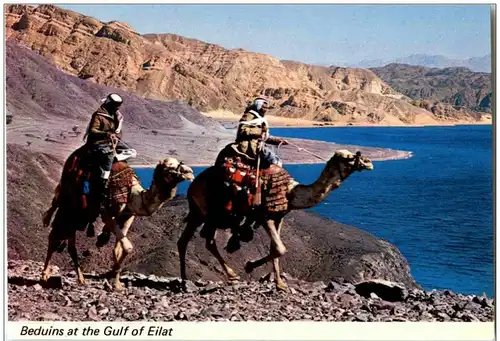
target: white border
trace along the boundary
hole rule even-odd
[[[177,340],[253,340],[284,341],[307,340],[392,340],[397,341],[414,340],[492,340],[494,336],[494,322],[458,323],[454,322],[430,323],[418,322],[392,323],[328,322],[164,322],[160,323],[140,322],[121,323],[117,322],[81,322],[77,323],[67,322],[10,322],[8,326],[8,337],[14,339],[34,339],[57,340],[62,339],[81,340],[88,339],[131,340],[135,339],[162,340],[168,339]],[[26,334],[27,328],[61,329],[65,335],[59,336],[37,336],[21,335],[21,331],[24,326]],[[148,336],[149,328],[153,328],[153,332],[162,328],[169,336]],[[88,327],[99,331],[99,335],[85,336],[81,334],[83,329]],[[66,336],[67,331],[72,328],[78,328],[78,336]],[[104,335],[106,329],[109,334],[114,332],[118,335]],[[142,334],[134,337],[133,333],[139,333],[142,327]]]
[[[494,323],[448,323],[442,322],[428,323],[424,322],[412,323],[376,323],[346,322],[342,323],[318,322],[211,322],[204,323],[200,322],[130,323],[102,322],[7,322],[7,287],[6,260],[7,256],[6,239],[6,194],[4,189],[3,209],[1,213],[4,223],[4,248],[0,257],[4,265],[2,286],[4,290],[2,315],[5,324],[0,324],[0,333],[10,339],[45,339],[49,340],[66,339],[113,339],[117,340],[146,339],[203,340],[318,340],[457,340],[491,340],[495,338]],[[106,326],[117,328],[129,326],[129,330],[145,326],[145,331],[151,326],[173,328],[172,336],[161,336],[157,337],[144,335],[140,337],[126,336],[62,336],[21,336],[20,332],[23,326],[68,329],[89,327],[102,329],[102,334]],[[214,1],[193,0],[168,2],[151,0],[143,3],[139,2],[110,0],[105,3],[96,0],[80,1],[69,0],[62,2],[40,0],[36,4],[186,4],[293,4],[312,4],[305,0],[258,0],[237,2],[220,0]],[[324,0],[315,0],[313,4],[406,4],[437,4],[431,0],[415,2],[405,1],[367,1],[355,0],[347,2],[335,2]],[[498,208],[496,197],[498,169],[496,167],[496,149],[498,145],[496,138],[496,124],[493,128],[495,148],[494,168],[495,172],[495,216]],[[438,4],[497,4],[497,2],[481,0],[477,1],[457,1],[443,0]],[[0,182],[1,187],[6,190],[5,151],[0,161],[0,168],[3,172]],[[5,135],[5,114],[3,120],[4,128],[0,132],[0,137],[4,151],[6,146]],[[4,57],[4,65],[0,72],[5,86],[5,66],[4,43],[0,48]],[[495,28],[494,44],[492,54],[497,62],[496,41],[497,28]],[[2,3],[5,5],[14,3],[29,4],[29,2],[15,0]],[[494,117],[496,112],[496,96],[493,97]],[[500,249],[496,242],[495,249],[495,257]],[[496,86],[496,69],[494,68],[493,78]],[[496,281],[495,292],[498,292],[498,281]],[[2,24],[2,33],[5,38],[5,30]],[[4,112],[5,110],[5,89],[4,91]],[[495,261],[495,274],[497,265]]]

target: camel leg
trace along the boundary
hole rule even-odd
[[[132,251],[133,247],[131,243],[124,233],[125,230],[122,230],[118,224],[115,217],[104,215],[106,216],[102,217],[104,222],[105,222],[105,225],[103,229],[107,229],[112,232],[115,236],[116,237],[116,241],[121,243],[124,251],[128,254]],[[121,212],[125,206],[124,204],[122,208],[120,211]]]
[[[48,269],[50,262],[52,256],[55,250],[55,246],[50,235],[49,234],[48,242],[48,246],[47,253],[43,270],[42,271],[42,279],[40,279],[44,282],[47,282],[50,277],[49,269]]]
[[[126,249],[121,242],[117,238],[113,252],[114,259],[114,263],[112,272],[113,272],[115,277],[114,281],[115,285],[114,284],[115,290],[120,291],[124,289],[123,285],[120,281],[120,276],[123,262],[126,257],[132,250],[132,244],[130,244],[130,248]],[[134,220],[135,216],[131,215],[123,224],[122,228],[120,229],[124,236],[126,236],[131,225]]]
[[[248,261],[245,266],[245,271],[250,274],[254,269],[260,266],[285,254],[286,250],[285,246],[282,242],[280,237],[277,232],[276,227],[275,221],[269,218],[264,226],[271,239],[271,243],[272,245],[270,250],[270,254],[260,259],[253,261]]]
[[[79,264],[76,246],[75,241],[76,243],[76,237],[74,234],[72,237],[68,239],[68,251],[72,260],[77,274],[78,282],[80,284],[85,284],[85,280],[83,275],[83,271],[81,269]]]
[[[218,250],[215,238],[216,236],[216,228],[211,226],[207,228],[207,230],[206,247],[218,261],[223,268],[230,281],[234,281],[239,280],[240,277],[231,269],[220,254]]]
[[[177,243],[179,257],[180,263],[180,272],[182,281],[185,281],[187,279],[186,270],[186,266],[185,262],[187,247],[189,243],[197,229],[203,222],[202,218],[199,219],[190,213],[187,218],[187,223],[186,227],[183,231]]]
[[[55,211],[57,210],[58,206],[58,201],[60,189],[60,185],[59,183],[56,187],[53,199],[52,198],[51,206],[43,215],[43,225],[44,227],[48,227],[50,223],[52,217]]]
[[[287,291],[288,291],[288,287],[286,283],[284,282],[283,281],[280,275],[280,272],[279,257],[273,260],[273,266],[275,274],[275,276],[276,286],[278,290]],[[277,233],[280,238],[282,236],[280,235],[283,223],[283,219],[279,219],[278,224]],[[274,248],[274,245],[271,241],[271,249]]]

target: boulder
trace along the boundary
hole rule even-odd
[[[376,279],[373,279],[364,281],[355,284],[355,289],[358,294],[367,298],[370,298],[372,292],[382,299],[386,301],[395,302],[400,301],[404,301],[408,295],[406,288],[400,284],[384,280]]]

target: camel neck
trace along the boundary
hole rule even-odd
[[[175,196],[176,192],[176,185],[166,183],[159,173],[160,172],[156,169],[153,176],[152,182],[150,188],[143,193],[143,202],[147,212],[151,214],[158,210],[165,201],[171,199]]]
[[[339,187],[341,184],[353,171],[346,169],[345,165],[339,162],[339,160],[330,160],[327,164],[320,176],[315,182],[309,185],[298,185],[290,192],[290,209],[303,209],[313,207],[317,205],[327,197],[329,193]]]

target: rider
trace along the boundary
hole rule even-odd
[[[269,103],[264,97],[257,97],[246,108],[243,115],[240,119],[235,143],[228,146],[220,153],[216,161],[216,165],[222,164],[228,153],[235,152],[246,158],[249,164],[256,166],[258,154],[261,158],[260,168],[267,168],[272,164],[283,165],[278,156],[268,147],[264,144],[277,145],[285,145],[289,143],[286,140],[273,137],[269,135],[269,125],[267,121],[264,117],[269,107]]]
[[[270,136],[269,131],[269,125],[267,121],[264,117],[269,107],[269,103],[264,97],[257,97],[248,105],[240,119],[235,143],[229,145],[224,148],[218,156],[215,164],[218,166],[223,164],[225,157],[236,154],[242,156],[248,164],[256,167],[258,163],[258,156],[260,156],[260,169],[268,168],[272,164],[278,164],[281,168],[282,164],[280,159],[271,148],[268,147],[264,144],[279,145],[285,145],[289,143],[286,140]],[[252,227],[245,223],[241,226],[234,226],[232,229],[232,236],[228,242],[227,247],[228,252],[234,251],[240,248],[239,240],[248,241],[252,239],[253,235]]]
[[[108,181],[111,171],[115,154],[115,150],[127,148],[121,142],[123,120],[123,116],[118,110],[123,102],[122,98],[116,93],[112,93],[101,100],[101,105],[93,114],[88,126],[84,139],[91,153],[97,161],[101,172],[100,177],[99,189],[100,195],[98,195],[101,212],[104,207],[106,196],[106,192]],[[92,224],[90,224],[86,234],[93,236]]]

